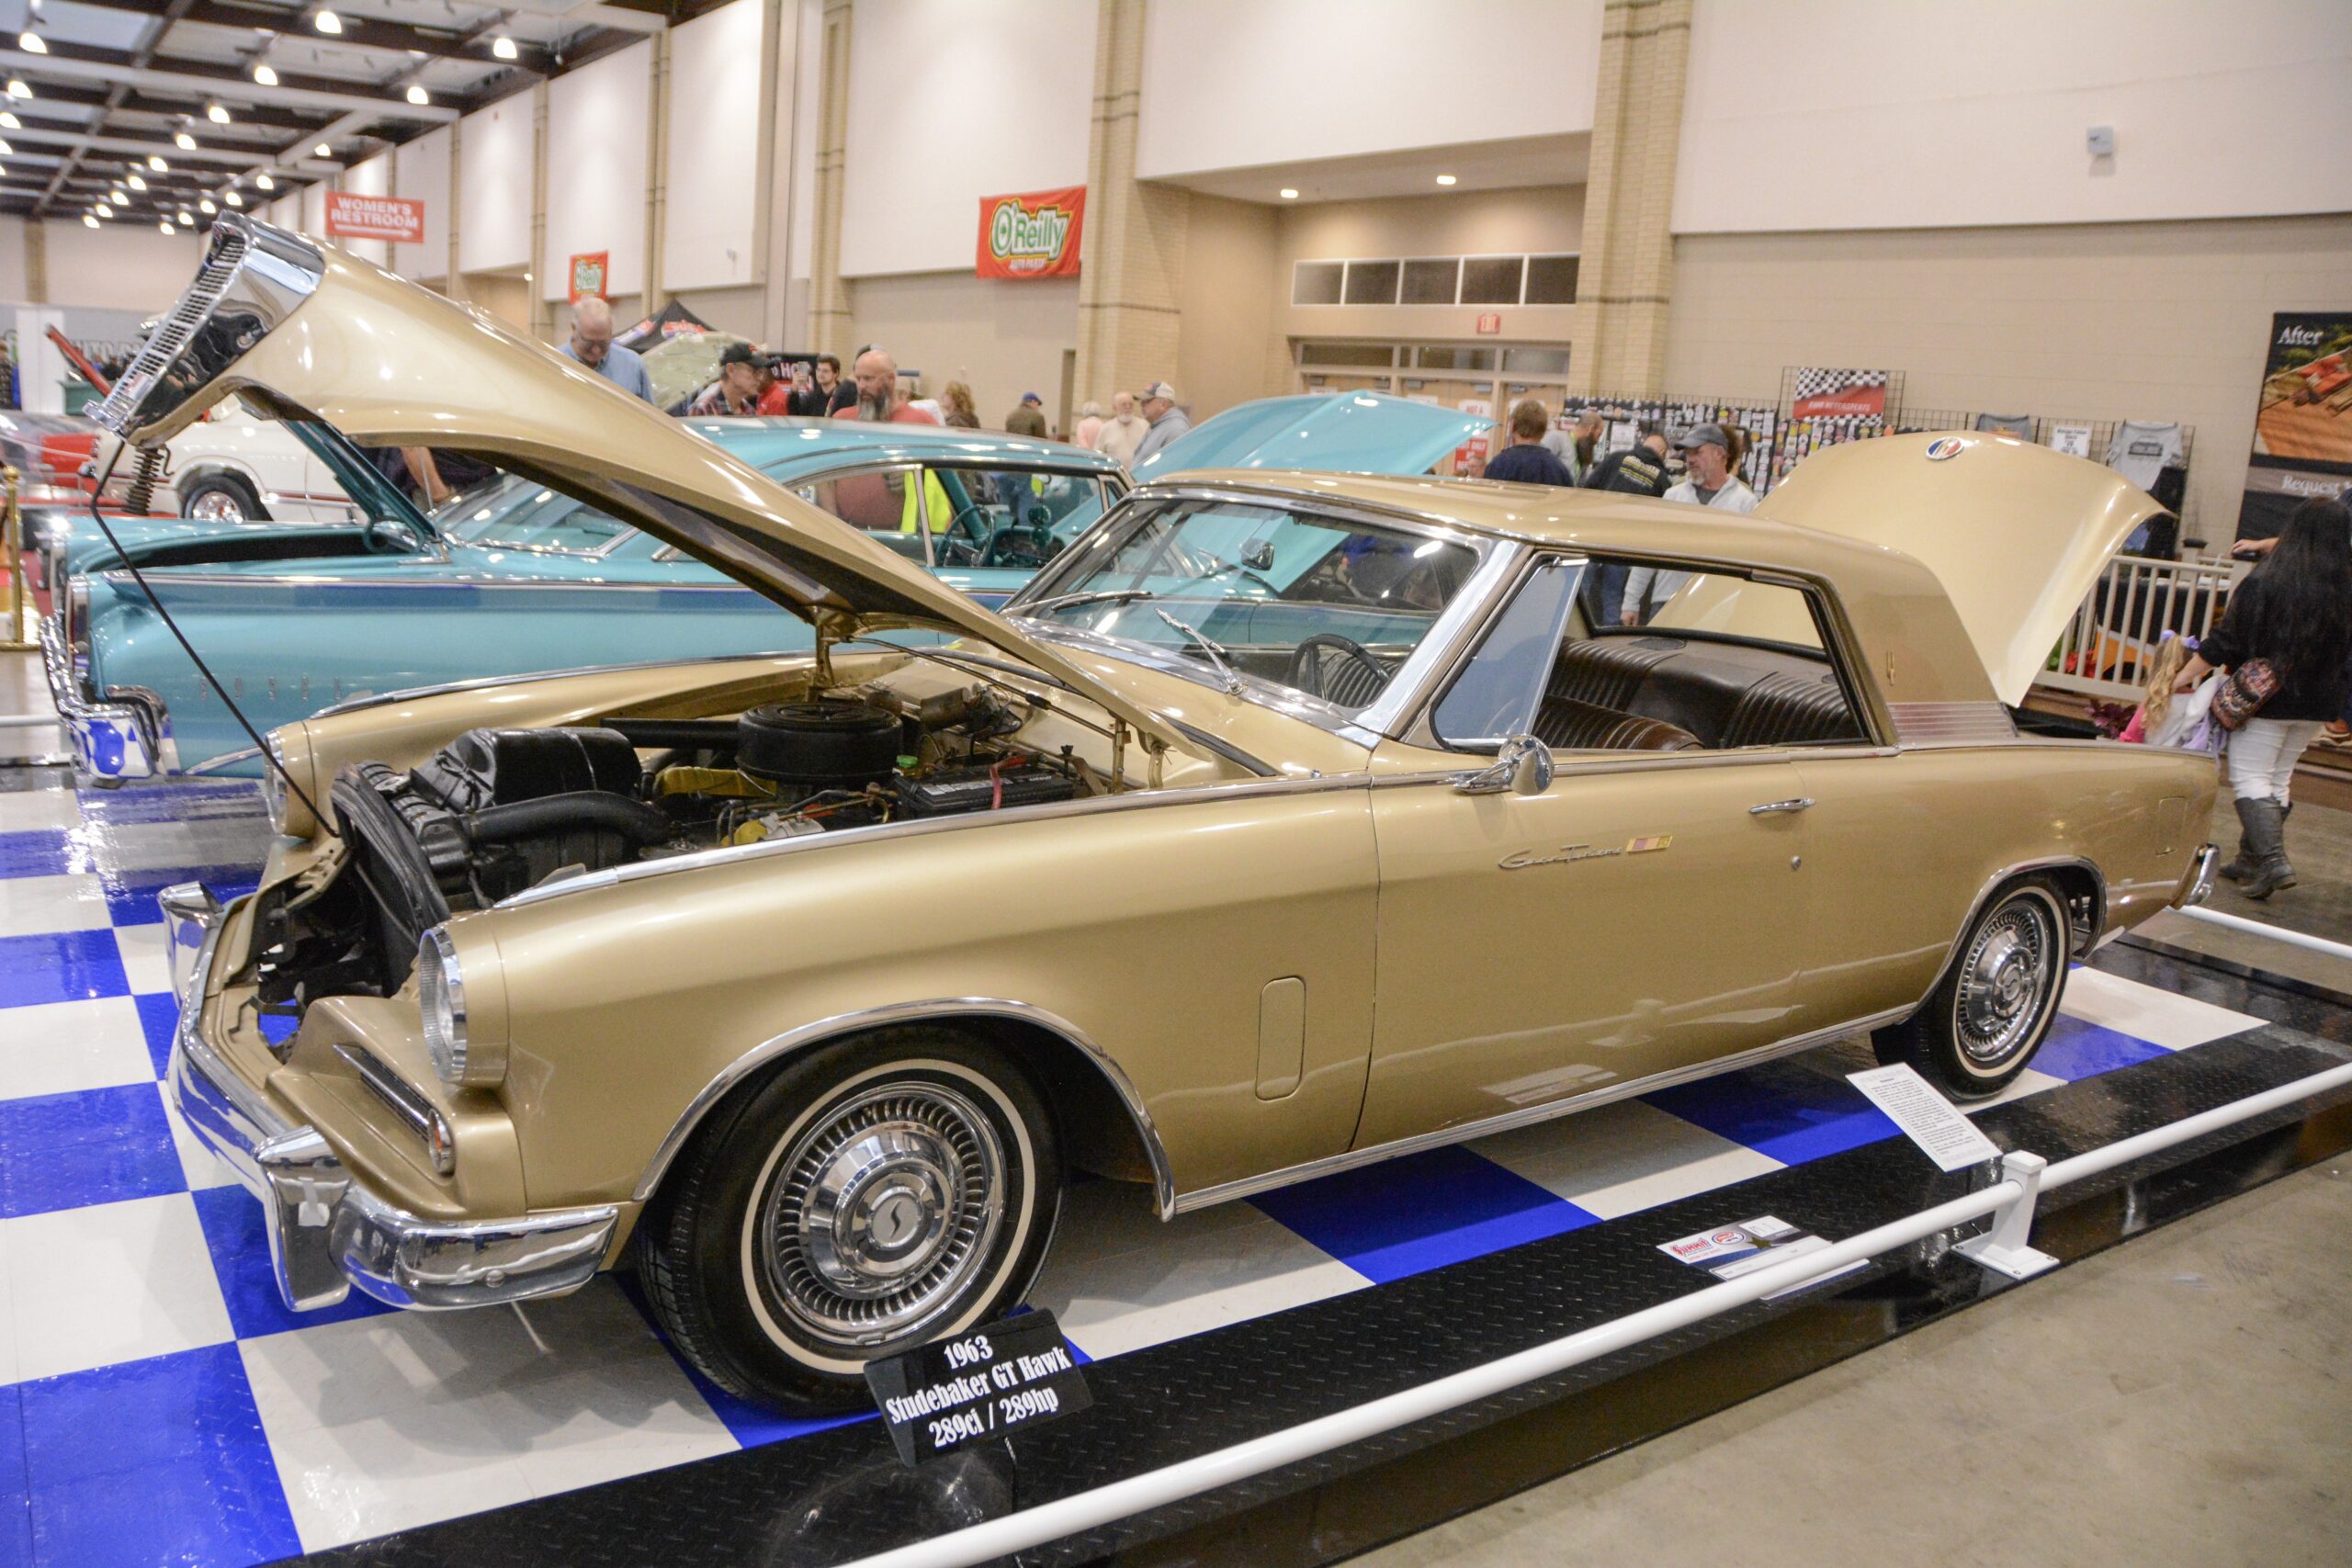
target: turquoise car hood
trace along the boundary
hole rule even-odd
[[[208,521],[172,517],[108,517],[106,522],[123,550],[138,551],[153,547],[216,540],[247,534],[265,535],[286,541],[311,536],[328,536],[352,531],[347,525],[332,525]],[[77,576],[119,563],[115,546],[85,512],[58,519],[58,525],[48,536],[52,542],[62,536],[62,558],[67,571]]]
[[[1203,423],[1133,468],[1137,480],[1163,479],[1174,474],[1209,468],[1256,468],[1412,476],[1423,474],[1466,440],[1493,427],[1492,419],[1380,393],[1351,392],[1270,398],[1238,405]]]

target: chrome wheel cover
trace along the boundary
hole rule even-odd
[[[1956,1004],[1956,1037],[1968,1062],[1980,1067],[1999,1067],[2033,1038],[2052,987],[2051,959],[2059,937],[2055,919],[2045,901],[2024,896],[2006,904],[1982,924],[1963,958]]]
[[[210,522],[243,522],[249,520],[242,503],[232,492],[216,488],[200,495],[187,507],[186,514],[189,519]]]
[[[989,1253],[1004,1218],[1007,1165],[995,1126],[968,1098],[942,1084],[881,1084],[834,1105],[797,1134],[780,1160],[756,1218],[755,1240],[765,1282],[787,1314],[803,1329],[833,1342],[869,1346],[910,1334],[952,1306]]]

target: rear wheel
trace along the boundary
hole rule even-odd
[[[236,474],[211,474],[194,480],[180,492],[182,515],[194,520],[232,523],[269,520],[269,515],[251,484]]]
[[[792,1064],[718,1113],[689,1147],[639,1230],[636,1247],[649,1297],[674,1344],[716,1382],[743,1396],[801,1408],[846,1407],[865,1400],[864,1364],[993,1317],[1015,1304],[1041,1265],[1060,1201],[1061,1161],[1050,1118],[1035,1089],[1019,1070],[964,1034],[933,1027],[904,1027],[825,1048]]]
[[[2071,928],[2063,894],[2048,878],[2031,877],[2011,884],[1987,902],[1963,936],[1952,964],[1924,1006],[1908,1020],[1874,1032],[1873,1043],[1883,1064],[1909,1063],[1956,1099],[1980,1099],[1996,1093],[2023,1071],[2045,1037],[2054,1018],[2067,971]]]

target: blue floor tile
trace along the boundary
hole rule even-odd
[[[186,1190],[187,1184],[155,1084],[143,1082],[96,1089],[0,1101],[0,1217],[14,1217]]]
[[[157,1078],[166,1076],[169,1056],[179,1014],[177,998],[168,994],[141,994],[133,998]]]
[[[61,874],[74,868],[74,862],[66,829],[36,829],[0,833],[0,878]]]
[[[250,863],[99,873],[101,886],[114,926],[131,926],[160,923],[163,918],[156,897],[163,888],[183,882],[201,882],[221,903],[253,891],[257,885],[259,866]]]
[[[1775,1062],[1675,1087],[1643,1097],[1645,1102],[1785,1164],[1796,1165],[1897,1135],[1896,1126],[1850,1085],[1790,1062]]]
[[[29,1492],[27,1484],[20,1390],[17,1385],[0,1386],[0,1568],[28,1568],[33,1562]]]
[[[130,995],[131,990],[110,930],[99,930],[0,937],[0,1009]]]
[[[2165,1048],[2143,1040],[2062,1014],[2054,1022],[2047,1038],[2030,1064],[2031,1068],[2071,1082],[2171,1053]]]
[[[32,1537],[40,1563],[86,1568],[153,1568],[160,1564],[235,1568],[298,1553],[301,1550],[240,1357],[233,1345],[222,1345],[21,1384]]]
[[[1595,1224],[1594,1215],[1466,1149],[1451,1146],[1278,1190],[1250,1200],[1260,1210],[1377,1283],[1390,1280]]]
[[[239,1339],[380,1314],[395,1310],[355,1289],[342,1304],[319,1311],[297,1313],[287,1307],[277,1285],[260,1203],[242,1185],[195,1191],[193,1199],[232,1325]]]

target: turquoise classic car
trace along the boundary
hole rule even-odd
[[[331,427],[296,423],[295,432],[326,459],[363,514],[352,525],[117,525],[118,550],[86,517],[61,547],[63,593],[41,631],[47,676],[85,770],[100,784],[173,773],[257,773],[253,739],[196,669],[148,597],[152,589],[251,725],[262,733],[337,704],[456,681],[685,659],[801,651],[808,628],[717,572],[577,500],[516,476],[500,476],[422,515]],[[694,426],[814,503],[912,558],[981,603],[998,604],[1102,517],[1127,491],[1126,477],[1109,457],[1062,444],[935,426],[789,420],[696,420]],[[1447,410],[1364,393],[1269,400],[1205,421],[1152,471],[1250,466],[1421,473],[1483,423]]]

